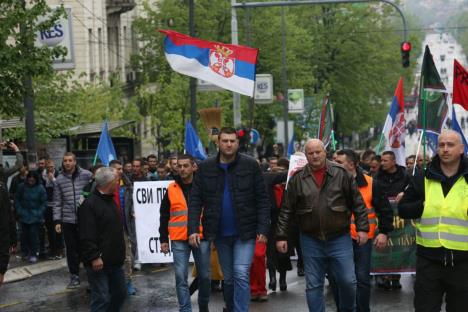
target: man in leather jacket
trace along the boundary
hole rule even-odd
[[[279,252],[287,252],[287,235],[291,221],[294,217],[300,230],[300,240],[303,254],[306,279],[306,295],[309,311],[325,311],[325,307],[323,291],[325,274],[331,274],[337,285],[339,296],[339,311],[356,311],[356,280],[353,260],[353,248],[349,231],[351,214],[354,213],[357,232],[357,244],[362,245],[368,241],[367,233],[369,229],[367,213],[362,197],[359,192],[354,178],[341,166],[333,162],[326,160],[326,153],[324,145],[320,140],[312,139],[307,142],[305,149],[308,164],[297,172],[288,183],[282,208],[278,220],[277,233],[277,248]]]

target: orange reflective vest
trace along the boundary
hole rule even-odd
[[[372,177],[364,174],[367,184],[366,186],[358,187],[360,193],[363,199],[365,205],[367,209],[368,215],[369,228],[368,237],[370,239],[374,238],[375,232],[377,225],[376,215],[375,210],[372,206],[372,186],[373,182]],[[356,227],[354,221],[354,213],[351,218],[351,235],[353,239],[357,239]]]
[[[177,183],[174,182],[169,185],[167,190],[170,203],[170,217],[168,225],[169,236],[171,240],[188,240],[188,209],[185,197],[181,188]],[[201,223],[200,225],[200,233],[203,233]]]

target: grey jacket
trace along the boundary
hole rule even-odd
[[[21,153],[17,151],[16,156],[16,162],[14,166],[8,168],[0,167],[0,181],[5,183],[6,185],[9,176],[10,176],[20,169],[22,167],[23,163],[23,157]]]
[[[55,222],[62,223],[60,222],[67,223],[77,224],[77,209],[81,202],[81,194],[84,187],[88,184],[92,177],[92,173],[90,171],[77,167],[76,170],[71,175],[64,172],[60,173],[55,180],[53,194],[53,218]]]

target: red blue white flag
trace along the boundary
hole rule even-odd
[[[403,80],[401,77],[395,90],[395,91],[387,118],[384,126],[383,133],[385,140],[385,151],[394,151],[396,158],[396,162],[398,165],[405,166],[405,130],[404,103]]]
[[[225,89],[252,97],[254,93],[256,68],[258,49],[244,46],[212,42],[195,38],[170,30],[159,30],[166,35],[164,42],[164,49],[167,61],[173,70],[182,74],[204,80]]]

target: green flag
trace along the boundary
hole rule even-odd
[[[445,121],[448,109],[446,89],[434,63],[433,58],[428,46],[426,45],[421,72],[420,83],[420,88],[418,106],[418,128],[427,130],[430,132],[440,133],[442,126]],[[426,119],[424,123],[424,110],[423,106],[424,100],[424,95],[426,96],[425,100],[426,104]]]

